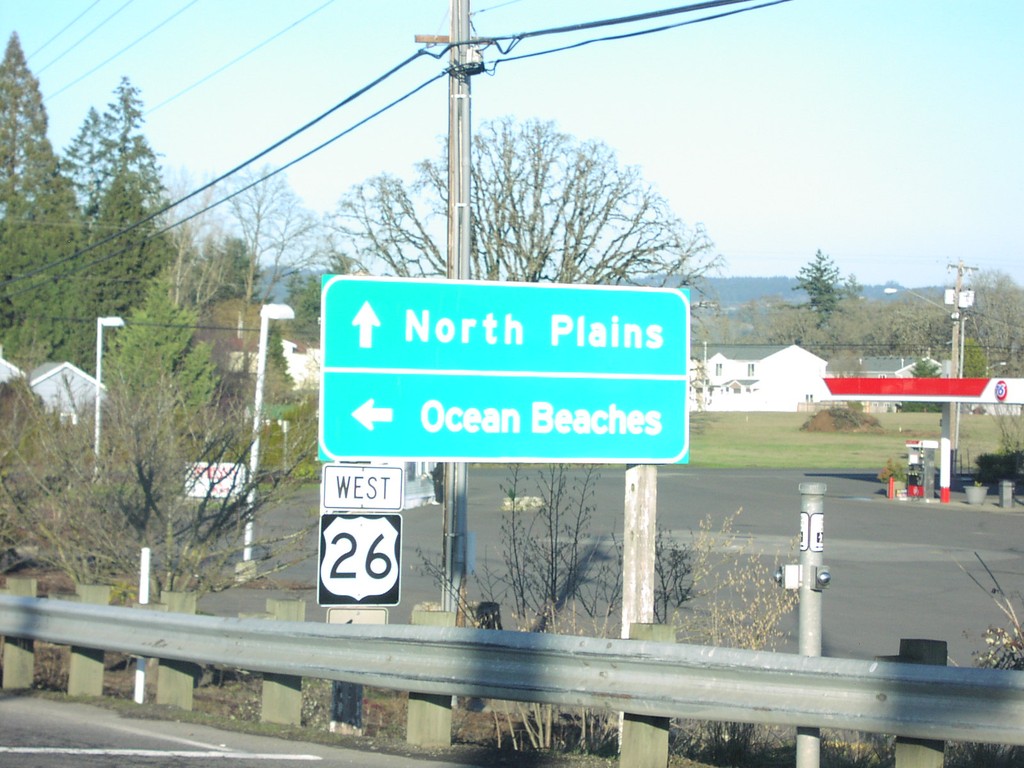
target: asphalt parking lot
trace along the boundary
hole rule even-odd
[[[897,653],[900,637],[946,640],[951,664],[972,665],[972,654],[983,646],[982,632],[991,624],[1005,622],[990,596],[970,578],[993,587],[986,566],[1008,594],[1020,590],[1024,570],[1022,505],[1003,509],[991,492],[986,505],[967,505],[963,493],[955,490],[950,503],[888,500],[883,485],[868,471],[717,470],[672,466],[658,469],[658,523],[684,543],[705,517],[715,525],[739,511],[733,527],[738,541],[773,563],[796,562],[801,482],[826,483],[824,561],[831,567],[834,583],[823,595],[823,654],[861,659]],[[308,530],[308,558],[279,576],[273,589],[240,588],[202,598],[200,610],[222,616],[263,610],[267,597],[305,599],[307,621],[325,621],[326,609],[317,605],[317,486],[309,486],[256,525]],[[424,565],[441,563],[442,514],[439,505],[426,504],[404,510],[400,605],[388,609],[391,623],[407,623],[414,605],[440,599],[440,592]],[[470,467],[468,521],[475,538],[475,565],[495,567],[501,560],[501,503],[510,480],[507,468],[499,466]],[[622,538],[625,471],[623,467],[602,467],[594,487],[590,537]],[[787,640],[779,650],[796,652],[796,615],[786,624]],[[519,494],[538,493],[529,472]],[[480,578],[469,576],[470,595],[479,588]]]

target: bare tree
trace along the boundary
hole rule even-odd
[[[1024,288],[1018,286],[1005,272],[980,272],[972,277],[971,286],[975,295],[975,306],[966,313],[967,333],[981,344],[992,367],[992,375],[1009,376],[1024,376]]]
[[[667,201],[645,183],[636,167],[620,167],[613,151],[600,141],[581,142],[557,130],[553,123],[533,120],[520,125],[507,117],[483,124],[475,134],[472,179],[474,238],[471,251],[471,275],[480,279],[540,282],[623,284],[690,284],[716,266],[719,261],[702,226],[688,227],[671,211]],[[418,163],[416,180],[409,186],[390,174],[375,177],[353,188],[340,202],[333,221],[337,230],[350,245],[348,256],[371,270],[412,277],[438,275],[446,272],[444,238],[447,206],[447,160],[443,157]]]
[[[191,218],[187,218],[213,203],[214,191],[210,189],[178,206],[170,214],[174,220],[189,219],[167,231],[173,258],[167,269],[167,276],[171,289],[172,300],[177,307],[191,306],[202,309],[219,296],[230,269],[228,261],[223,255],[225,249],[215,247],[224,237],[224,220],[215,213],[209,212]],[[171,187],[171,195],[178,199],[195,186],[183,171],[178,177],[165,182]]]
[[[174,380],[165,376],[143,391],[131,390],[113,374],[105,406],[103,451],[94,458],[89,418],[74,425],[45,410],[38,400],[25,398],[18,405],[24,417],[1,425],[3,444],[15,447],[0,454],[0,516],[31,536],[30,543],[40,563],[64,572],[77,583],[120,583],[136,573],[140,547],[150,547],[153,559],[153,585],[157,591],[190,589],[199,593],[224,589],[235,583],[234,563],[240,559],[244,523],[275,498],[274,489],[289,471],[252,478],[240,473],[232,493],[225,495],[209,490],[194,496],[186,493],[191,470],[196,463],[245,465],[251,440],[251,424],[246,413],[188,409]],[[290,546],[306,533],[301,531],[256,541],[253,549],[265,554],[250,573],[254,578],[287,566],[292,559]],[[249,492],[259,484],[255,505],[250,502]]]
[[[318,218],[302,206],[298,197],[291,189],[283,175],[274,176],[264,181],[253,184],[265,171],[242,178],[245,190],[230,200],[231,210],[245,247],[246,264],[242,282],[241,298],[247,303],[265,303],[277,287],[281,285],[294,273],[317,265],[322,261],[321,252],[317,238],[320,228]]]

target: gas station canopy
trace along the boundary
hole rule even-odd
[[[953,403],[1009,405],[1018,406],[1024,403],[1024,378],[893,378],[850,377],[823,379],[834,401],[886,402],[936,402],[942,404],[942,438],[940,442],[940,500],[944,503],[950,502],[951,455],[949,430]]]
[[[847,378],[828,378],[824,380],[834,400],[932,402],[945,403],[1024,404],[1024,378],[883,378],[851,377]]]

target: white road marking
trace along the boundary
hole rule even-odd
[[[320,756],[305,754],[288,754],[254,753],[231,751],[200,751],[132,749],[84,748],[40,747],[8,747],[0,746],[0,754],[83,756],[152,757],[156,758],[221,759],[274,760],[285,761],[321,761]]]

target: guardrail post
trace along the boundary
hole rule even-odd
[[[31,638],[6,637],[3,650],[3,674],[2,685],[3,689],[22,689],[31,688],[34,680],[34,642]],[[5,593],[12,596],[36,598],[37,594],[37,580],[30,578],[8,577]]]
[[[280,724],[297,725],[301,723],[302,698],[302,678],[298,676],[267,672],[263,674],[261,721]],[[306,602],[302,600],[286,600],[270,598],[266,600],[267,611],[273,620],[298,622],[305,620]]]
[[[895,768],[942,768],[944,761],[944,741],[939,740],[917,739],[897,736],[895,748]],[[920,639],[900,639],[900,655],[888,659],[903,663],[924,664],[942,666],[947,665],[947,643],[943,641]]]
[[[168,705],[191,711],[193,706],[193,692],[198,678],[199,668],[195,663],[171,659],[159,659],[158,671],[157,704]],[[161,601],[169,612],[195,614],[197,605],[197,596],[192,593],[164,591],[161,595]]]
[[[668,753],[670,718],[665,717],[637,715],[626,712],[623,716],[619,764],[625,768],[665,768],[668,763]],[[633,623],[630,627],[630,639],[669,643],[675,643],[675,630],[672,626],[642,623]]]
[[[452,704],[452,695],[429,694],[410,692],[409,697],[407,719],[407,743],[428,747],[447,747],[451,745]],[[411,624],[421,626],[455,627],[456,613],[448,611],[436,611],[414,610],[411,619]]]
[[[69,660],[68,696],[90,696],[99,697],[103,695],[104,668],[105,650],[72,645]],[[76,595],[79,602],[90,604],[105,605],[109,604],[111,588],[105,585],[80,585],[76,585]]]

